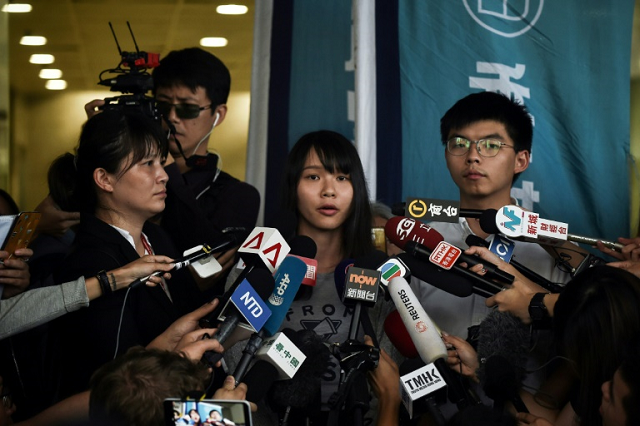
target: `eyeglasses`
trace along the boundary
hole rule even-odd
[[[167,118],[170,113],[172,108],[176,107],[175,108],[176,115],[181,119],[192,119],[197,118],[202,110],[210,109],[212,106],[212,104],[202,107],[198,105],[194,104],[182,103],[174,104],[167,102],[161,101],[157,101],[156,105],[159,112]]]
[[[453,137],[447,141],[447,150],[451,155],[458,156],[466,155],[468,152],[472,143],[476,144],[478,154],[484,157],[492,157],[496,156],[502,147],[514,148],[514,147],[498,140],[492,139],[481,139],[474,142],[462,137]]]

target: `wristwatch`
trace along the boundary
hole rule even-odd
[[[541,329],[550,328],[552,324],[552,320],[546,307],[544,304],[544,298],[548,293],[536,293],[531,300],[528,309],[529,314],[532,320],[532,325],[536,328]]]

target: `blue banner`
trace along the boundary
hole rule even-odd
[[[508,0],[404,1],[400,0],[398,14],[402,116],[403,198],[410,196],[449,199],[457,199],[459,193],[446,168],[439,132],[439,118],[459,99],[473,92],[496,91],[521,100],[527,107],[535,122],[531,164],[515,184],[512,194],[523,207],[539,213],[541,217],[569,223],[569,233],[608,239],[629,235],[629,99],[631,30],[634,1],[567,0],[563,1],[525,0]]]

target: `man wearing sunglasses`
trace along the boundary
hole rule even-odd
[[[223,230],[233,227],[246,227],[247,235],[256,224],[260,201],[259,194],[254,187],[237,179],[222,171],[218,155],[208,152],[209,140],[214,129],[224,121],[227,113],[227,99],[230,89],[230,74],[223,62],[212,54],[199,48],[189,48],[169,53],[153,71],[154,92],[158,110],[163,117],[163,125],[170,130],[169,156],[166,168],[169,177],[166,204],[161,223],[181,251],[203,243],[214,244],[220,240]],[[208,283],[225,283],[223,279],[233,263],[236,250],[230,250],[218,258],[224,270]]]

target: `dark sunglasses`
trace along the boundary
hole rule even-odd
[[[171,109],[175,107],[175,111],[177,116],[182,119],[192,119],[197,118],[202,110],[210,109],[212,106],[211,104],[207,106],[201,107],[195,104],[182,103],[174,104],[167,102],[161,101],[157,101],[156,104],[158,110],[163,116],[168,117],[171,111]]]

